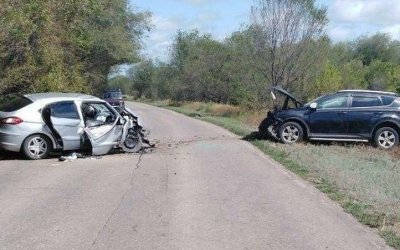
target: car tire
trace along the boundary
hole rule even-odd
[[[37,135],[32,135],[26,138],[24,141],[22,145],[22,152],[26,158],[33,160],[36,160],[43,159],[47,158],[52,148],[50,140],[45,136],[44,135],[36,134]]]
[[[288,122],[281,125],[281,126],[279,130],[279,137],[282,142],[286,144],[292,144],[297,143],[303,140],[303,130],[301,126],[298,123],[294,122]]]
[[[376,131],[374,138],[374,141],[377,147],[387,150],[392,149],[398,145],[399,143],[399,137],[398,132],[394,129],[390,127],[382,127]]]
[[[139,152],[142,148],[143,144],[143,140],[141,134],[136,130],[135,129],[133,133],[128,133],[123,144],[123,147],[122,147],[125,152],[131,153],[135,153]]]

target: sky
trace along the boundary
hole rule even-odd
[[[143,41],[144,45],[143,54],[150,58],[167,62],[171,45],[178,30],[189,31],[196,29],[203,33],[209,33],[215,38],[221,40],[229,36],[232,32],[237,31],[244,27],[250,23],[250,9],[254,0],[130,0],[136,11],[148,11],[152,13],[151,22],[153,26],[152,30]],[[400,40],[400,0],[316,0],[317,5],[327,7],[329,22],[326,31],[330,38],[335,42],[352,40],[362,35],[372,35],[378,32],[389,33],[393,39]]]

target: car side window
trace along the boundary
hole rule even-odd
[[[57,103],[52,105],[51,108],[51,116],[58,118],[71,119],[80,119],[79,115],[77,111],[76,105],[72,102],[64,102],[60,103]]]
[[[394,102],[395,98],[396,97],[386,96],[381,96],[381,97],[383,104],[383,105],[387,106],[385,105],[390,105]]]
[[[353,96],[352,107],[370,107],[381,106],[383,105],[379,97],[369,96]]]
[[[349,96],[341,95],[328,95],[330,96],[326,96],[317,101],[317,107],[320,109],[326,109],[343,108],[347,107],[348,97]]]

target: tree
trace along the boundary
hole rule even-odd
[[[255,4],[252,8],[253,29],[253,40],[256,51],[255,58],[256,66],[266,79],[272,86],[281,85],[285,88],[292,88],[295,83],[303,78],[309,68],[315,61],[319,51],[319,44],[318,40],[322,39],[324,34],[324,28],[327,23],[326,8],[316,8],[314,0],[256,0]]]
[[[107,88],[117,89],[121,89],[122,93],[126,95],[134,95],[133,90],[133,85],[131,80],[128,76],[122,75],[118,75],[108,80]]]
[[[378,33],[372,36],[361,36],[353,43],[354,57],[362,60],[363,64],[367,66],[371,64],[373,60],[380,60],[386,62],[390,60],[391,48],[391,40],[390,35],[383,33]]]
[[[108,72],[112,66],[123,63],[139,61],[138,51],[143,32],[148,29],[147,21],[149,13],[137,13],[129,9],[128,0],[67,0],[63,1],[55,0],[2,0],[0,4],[0,94],[20,92],[72,91],[96,93],[106,84]]]
[[[153,82],[154,66],[152,60],[143,60],[143,61],[139,63],[132,68],[128,74],[130,79],[131,80],[133,84],[133,88],[137,93],[137,97],[140,98],[146,97],[147,98],[151,98],[152,96],[152,88]]]

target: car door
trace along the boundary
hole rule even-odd
[[[42,113],[45,121],[48,126],[53,133],[58,142],[62,145],[63,150],[75,150],[80,149],[81,141],[81,137],[84,132],[83,130],[84,126],[83,122],[78,112],[77,107],[75,103],[71,101],[66,101],[64,102],[59,102],[51,104],[43,109]]]
[[[351,98],[351,107],[346,118],[349,126],[349,135],[356,137],[369,137],[375,125],[380,118],[383,114],[382,109],[383,104],[379,96],[374,95],[353,94]]]
[[[103,102],[83,102],[81,108],[85,123],[85,131],[89,139],[92,146],[92,153],[95,155],[100,155],[108,153],[114,146],[118,145],[121,139],[122,134],[123,130],[123,122],[120,120],[123,119],[110,105]]]
[[[349,99],[348,94],[339,93],[341,94],[337,94],[329,95],[325,96],[316,101],[317,105],[317,109],[310,110],[309,119],[310,136],[313,137],[330,138],[343,137],[347,135],[347,126],[345,122],[345,117],[348,111],[348,103]]]

